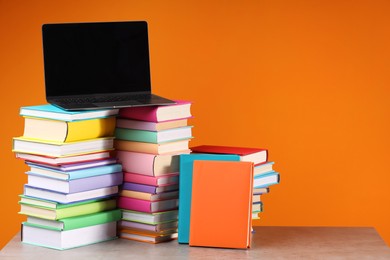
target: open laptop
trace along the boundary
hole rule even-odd
[[[45,78],[46,101],[67,110],[90,110],[108,108],[117,108],[135,106],[174,104],[174,101],[152,94],[151,85],[147,21],[125,21],[120,22],[70,23],[44,24],[42,28]]]

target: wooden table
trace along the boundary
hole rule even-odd
[[[246,250],[192,247],[180,244],[175,241],[153,245],[145,243],[121,239],[96,244],[64,251],[60,251],[20,243],[20,234],[16,235],[3,249],[0,253],[0,259],[38,259],[43,260],[48,259],[52,260],[99,259],[205,259],[390,259],[390,249],[380,237],[374,228],[338,227],[255,227],[251,248]]]

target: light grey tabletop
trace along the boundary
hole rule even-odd
[[[96,244],[63,251],[59,251],[20,243],[20,234],[16,235],[0,252],[0,259],[51,259],[56,260],[65,259],[69,260],[82,259],[390,259],[390,249],[381,238],[374,228],[330,227],[255,227],[251,248],[246,250],[238,249],[228,249],[193,247],[187,245],[179,244],[175,241],[153,245],[145,243],[121,239]]]

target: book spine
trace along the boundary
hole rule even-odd
[[[119,110],[119,116],[125,118],[133,119],[151,122],[157,122],[157,113],[158,107],[156,106],[152,106],[148,107],[124,108]]]
[[[136,191],[149,193],[154,194],[156,193],[156,189],[157,189],[155,186],[145,185],[129,182],[124,182],[123,186],[122,187],[123,190],[131,190]]]
[[[118,207],[122,209],[124,209],[138,211],[144,212],[151,213],[151,202],[143,200],[120,196],[118,199]]]
[[[117,139],[124,140],[142,142],[153,143],[157,143],[157,132],[140,130],[134,129],[116,128],[115,131],[115,136]]]

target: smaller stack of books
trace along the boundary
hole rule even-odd
[[[116,139],[115,143],[116,155],[123,168],[124,174],[124,183],[121,189],[117,206],[123,210],[123,216],[119,226],[119,236],[122,238],[151,243],[159,243],[177,238],[178,210],[179,154],[190,154],[189,142],[192,137],[192,126],[188,126],[187,120],[191,117],[190,102],[177,101],[176,105],[141,107],[133,107],[120,109],[115,132]]]
[[[110,153],[113,148],[113,134],[118,110],[106,110],[75,112],[66,111],[51,105],[22,107],[20,113],[25,120],[23,136],[13,138],[13,150],[18,158],[24,159],[29,168],[27,172],[28,181],[20,198],[21,214],[27,215],[27,221],[22,224],[22,242],[61,250],[91,244],[116,238],[117,221],[121,218],[121,214],[116,205],[116,197],[123,180],[122,167]]]

